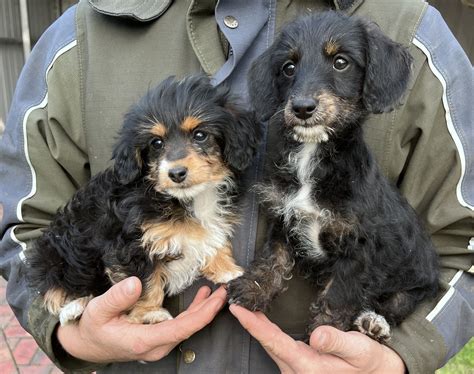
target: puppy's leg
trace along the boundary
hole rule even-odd
[[[327,325],[335,327],[343,331],[347,331],[351,329],[354,317],[359,309],[358,307],[354,308],[350,301],[345,304],[344,295],[337,295],[339,292],[331,287],[338,287],[334,283],[334,278],[331,278],[327,283],[324,289],[319,294],[316,300],[311,304],[310,309],[311,322],[308,328],[308,334],[311,334],[317,326]]]
[[[64,305],[60,312],[59,316],[60,324],[63,326],[72,322],[76,321],[80,318],[89,302],[93,297],[91,294],[90,296],[82,297],[71,301]]]
[[[208,279],[217,284],[220,283],[227,283],[243,274],[243,269],[235,263],[232,253],[230,243],[216,252],[217,254],[207,259],[207,261],[202,270],[203,275]]]
[[[141,297],[128,313],[127,318],[131,323],[146,324],[154,324],[167,320],[174,319],[166,309],[162,307],[164,296],[165,276],[159,265],[144,283]]]
[[[268,243],[261,257],[253,261],[248,270],[246,270],[243,276],[232,281],[228,285],[229,303],[233,303],[241,305],[250,310],[260,310],[265,311],[275,297],[286,289],[285,284],[285,280],[291,279],[291,272],[294,266],[294,262],[283,243],[279,242]]]
[[[374,303],[375,309],[377,312],[369,310],[362,311],[357,317],[354,322],[354,326],[361,332],[382,343],[385,343],[389,341],[391,336],[391,330],[390,326],[399,324],[402,321],[415,309],[417,298],[408,291],[401,291],[393,294],[381,302]]]
[[[383,315],[390,325],[396,325],[400,323],[409,315],[413,312],[417,304],[420,299],[419,290],[413,291],[400,291],[393,294],[387,298],[385,297],[383,301],[376,303],[374,308],[379,314]]]
[[[59,316],[61,310],[66,303],[72,299],[68,296],[65,290],[61,288],[54,288],[49,290],[45,293],[43,298],[44,302],[44,306],[52,315]]]
[[[47,291],[44,296],[44,306],[51,314],[59,317],[61,325],[65,325],[79,319],[88,303],[93,297],[92,295],[75,299],[72,297],[67,295],[66,291],[60,288],[55,288]]]

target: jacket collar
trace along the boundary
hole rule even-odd
[[[100,13],[112,16],[131,18],[142,22],[146,22],[154,20],[161,16],[166,11],[173,1],[174,0],[131,0],[125,1],[103,0],[88,0],[91,7]],[[333,0],[336,9],[352,13],[364,0]]]
[[[344,11],[347,11],[348,13],[352,13],[363,1],[364,0],[334,0],[334,2],[336,9]]]
[[[125,1],[103,0],[88,0],[91,7],[100,13],[107,15],[134,19],[143,22],[151,21],[161,16],[166,11],[173,1],[174,0],[131,0]]]

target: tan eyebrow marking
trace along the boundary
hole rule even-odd
[[[150,128],[150,133],[156,136],[163,137],[166,135],[166,128],[163,124],[159,123],[155,123],[151,129]]]
[[[196,127],[200,125],[202,122],[199,118],[190,116],[189,116],[185,118],[181,125],[181,129],[185,131],[189,132],[193,131]]]
[[[335,40],[331,39],[329,41],[325,43],[325,47],[324,48],[327,55],[330,56],[335,55],[339,50],[340,46]]]

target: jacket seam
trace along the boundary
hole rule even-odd
[[[87,133],[87,129],[85,121],[85,77],[83,59],[84,61],[82,50],[84,44],[85,36],[85,28],[82,34],[79,28],[80,23],[79,14],[80,12],[78,7],[75,17],[75,21],[77,46],[77,53],[79,81],[79,89],[81,121],[82,130],[84,135],[85,149],[86,152],[89,153],[89,149]],[[82,40],[79,39],[82,35]]]
[[[420,13],[418,18],[414,25],[414,26],[411,33],[409,43],[413,43],[413,39],[415,38],[416,34],[417,31],[426,12],[428,8],[428,3],[425,3],[421,12]]]
[[[200,48],[195,35],[193,18],[192,18],[191,14],[194,9],[195,9],[196,3],[197,2],[193,1],[190,8],[188,12],[188,17],[189,33],[193,43],[192,43],[195,50],[198,55],[200,60],[205,67],[206,71],[210,72],[211,70],[210,66]]]
[[[445,110],[445,125],[448,130],[455,145],[461,164],[461,175],[456,187],[456,199],[460,205],[472,210],[474,209],[466,199],[464,199],[463,190],[464,189],[463,182],[467,168],[467,158],[465,152],[466,147],[465,146],[466,141],[463,137],[462,132],[457,131],[455,124],[457,118],[453,109],[452,101],[448,87],[448,82],[446,78],[446,73],[442,66],[439,65],[437,58],[427,46],[429,43],[422,35],[417,34],[413,40],[413,44],[425,54],[430,70],[436,77],[442,86],[443,107]],[[457,136],[458,142],[455,140]]]

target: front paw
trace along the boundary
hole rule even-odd
[[[248,277],[244,273],[244,275],[229,282],[227,288],[230,304],[236,304],[244,307],[247,309],[254,311],[265,311],[268,307],[271,301],[271,299],[260,283],[258,281]]]
[[[156,310],[152,310],[136,309],[132,310],[127,316],[127,320],[131,323],[140,324],[156,324],[165,321],[173,319],[172,315],[164,308],[157,308]]]
[[[73,300],[63,306],[59,314],[59,318],[61,326],[64,326],[71,323],[77,322],[82,315],[87,305],[92,298],[92,296],[88,296]]]
[[[354,324],[360,332],[383,344],[387,343],[390,339],[391,335],[391,331],[390,326],[384,317],[372,311],[364,311],[355,320]]]

